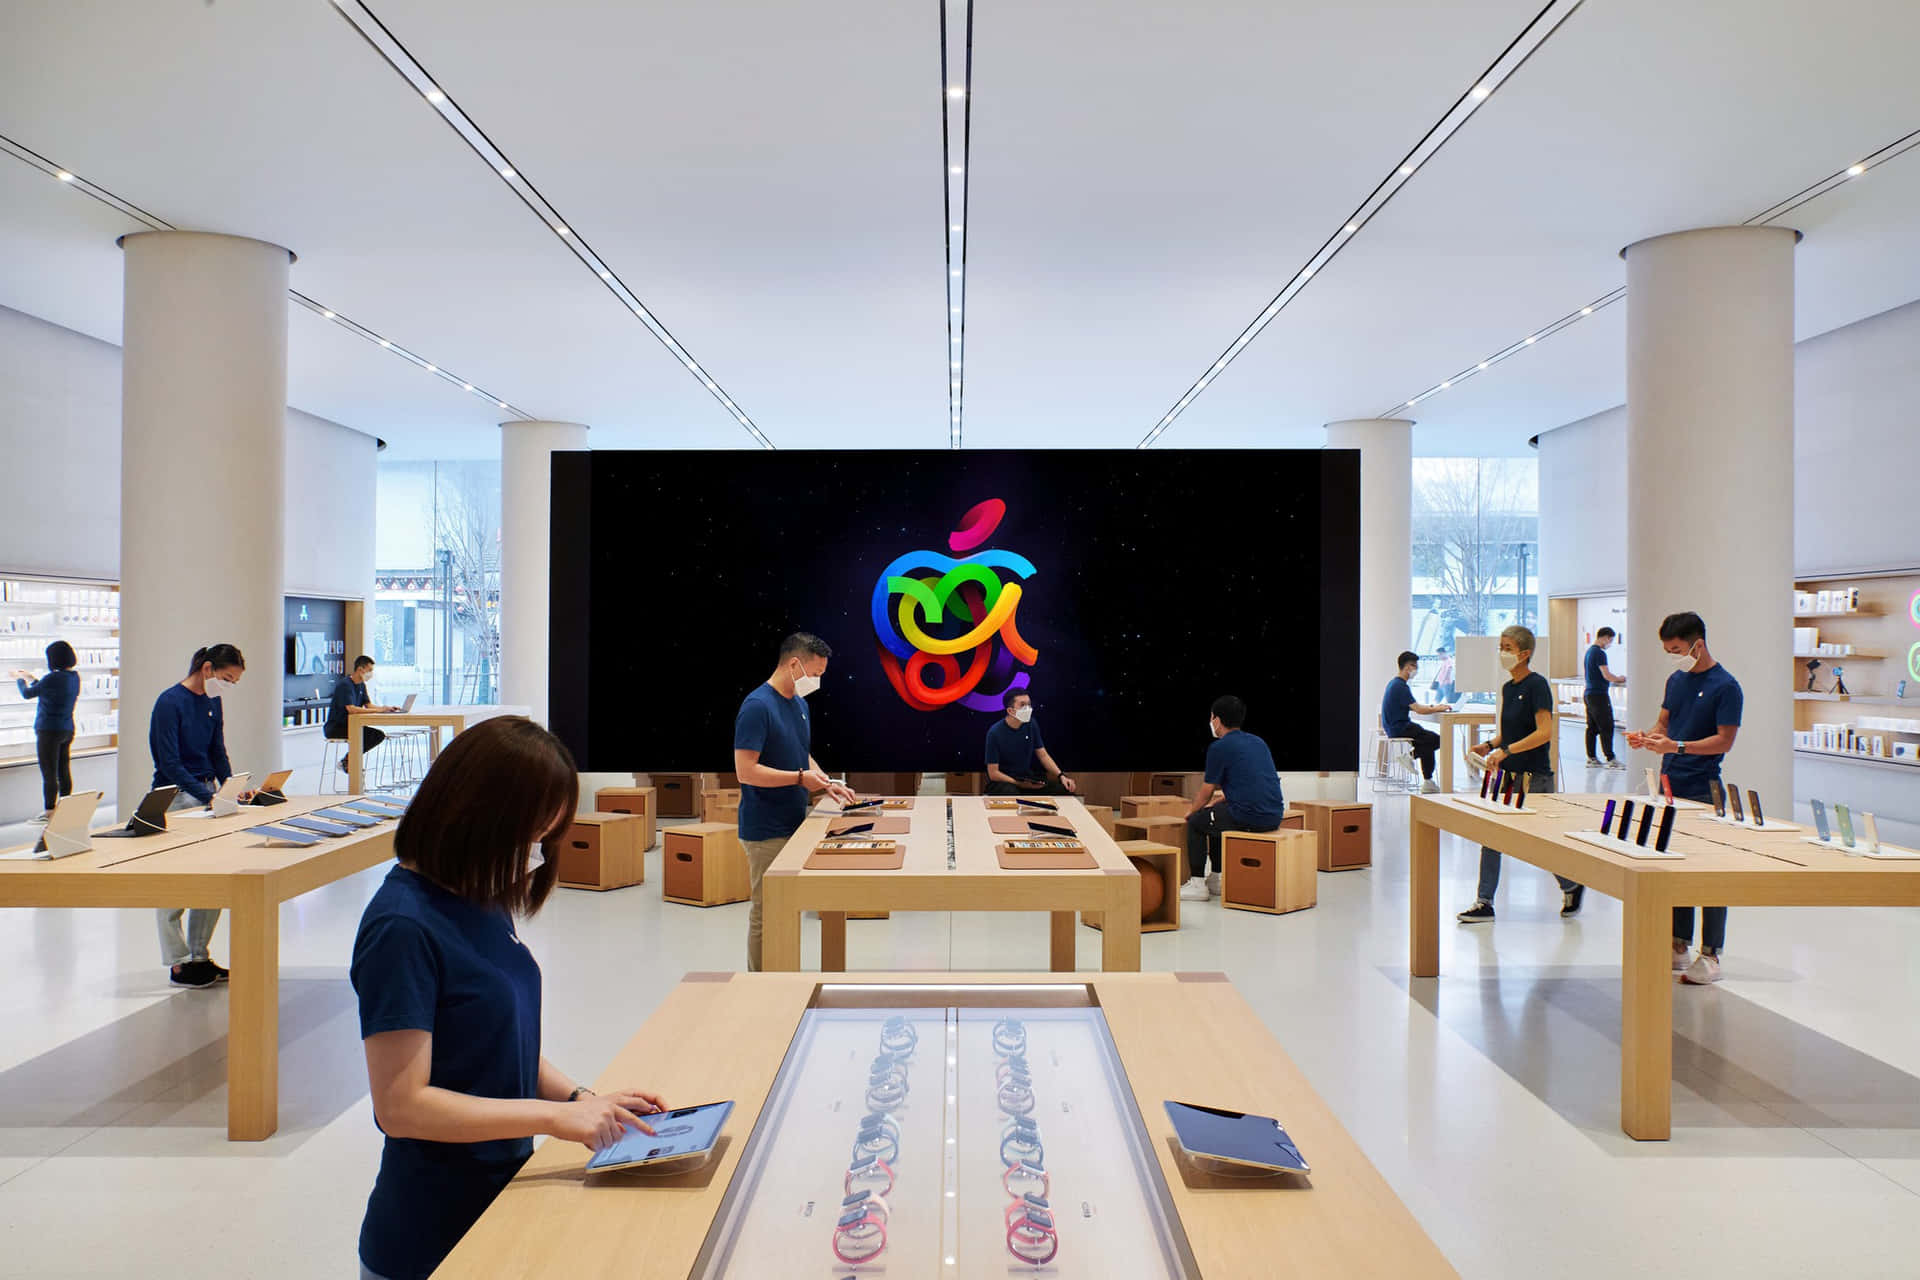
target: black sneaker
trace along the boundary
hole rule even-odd
[[[201,989],[215,985],[220,979],[217,967],[212,965],[210,961],[201,960],[186,962],[172,967],[170,971],[170,981],[173,985],[190,988]]]
[[[1577,885],[1571,889],[1563,890],[1563,906],[1560,914],[1563,919],[1577,916],[1581,909],[1583,901],[1585,889],[1584,885]]]
[[[221,984],[227,983],[230,978],[230,971],[209,959],[206,963],[213,974],[215,982]]]
[[[1495,921],[1495,912],[1492,904],[1484,900],[1475,901],[1473,906],[1457,915],[1457,920],[1462,923],[1486,923]]]

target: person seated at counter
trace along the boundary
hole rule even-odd
[[[1270,832],[1280,828],[1286,807],[1273,758],[1265,740],[1242,729],[1247,712],[1244,700],[1230,694],[1214,700],[1208,725],[1214,740],[1207,751],[1203,783],[1186,814],[1190,879],[1179,893],[1183,901],[1204,901],[1221,895],[1221,833],[1225,831]],[[1227,799],[1215,800],[1219,792],[1226,793]]]
[[[994,797],[1025,794],[1064,795],[1076,793],[1078,785],[1056,764],[1046,749],[1038,726],[1033,722],[1034,704],[1028,689],[1009,689],[1003,696],[1004,717],[991,726],[985,739],[986,793]]]
[[[323,736],[329,740],[347,742],[351,720],[354,715],[397,712],[398,706],[372,705],[367,685],[375,666],[374,659],[364,654],[357,657],[349,674],[336,683],[332,691],[328,714],[323,727]],[[387,738],[381,730],[369,726],[362,730],[362,754],[372,751]],[[338,768],[344,773],[348,771],[348,760],[344,752]]]
[[[1417,704],[1409,684],[1417,671],[1419,659],[1416,653],[1405,651],[1398,655],[1396,676],[1387,684],[1382,700],[1381,723],[1388,739],[1411,740],[1413,754],[1423,773],[1422,794],[1431,794],[1440,790],[1435,779],[1436,750],[1441,740],[1439,734],[1411,722],[1411,714],[1439,714],[1452,710],[1447,704]]]
[[[541,1054],[542,970],[514,926],[537,913],[556,885],[558,842],[568,830],[578,803],[578,779],[571,756],[555,736],[528,719],[502,716],[459,733],[430,769],[394,834],[395,864],[364,911],[350,961],[375,1118],[385,1142],[357,1244],[363,1280],[426,1280],[526,1161],[536,1136],[549,1135],[599,1150],[618,1141],[626,1129],[654,1132],[640,1117],[665,1109],[658,1094],[627,1088],[600,1095],[571,1079]]]

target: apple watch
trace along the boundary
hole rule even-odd
[[[842,1215],[857,1207],[872,1213],[877,1213],[883,1222],[890,1221],[890,1206],[883,1195],[869,1190],[861,1190],[847,1195],[841,1206]]]
[[[1044,1147],[1036,1132],[1016,1131],[1003,1137],[1000,1146],[1000,1155],[1004,1166],[1009,1168],[1019,1163],[1044,1168]]]
[[[891,1053],[900,1054],[910,1053],[917,1045],[917,1031],[912,1024],[902,1017],[895,1017],[887,1020],[882,1029],[880,1040],[881,1048]]]
[[[1001,1020],[994,1025],[992,1039],[994,1050],[1004,1056],[1012,1057],[1024,1054],[1027,1043],[1027,1033],[1023,1023],[1015,1019],[1008,1018]]]
[[[843,1184],[846,1193],[851,1194],[859,1187],[885,1195],[892,1190],[896,1178],[889,1162],[872,1155],[866,1155],[855,1160],[846,1173]]]
[[[1040,1165],[1022,1161],[1008,1166],[1003,1173],[1003,1187],[1011,1197],[1018,1199],[1036,1193],[1045,1198],[1050,1192],[1050,1175]]]
[[[864,1158],[876,1158],[889,1166],[897,1160],[900,1148],[897,1130],[890,1132],[880,1128],[862,1129],[855,1142],[851,1159],[856,1165]]]
[[[1000,1086],[997,1092],[996,1100],[1001,1110],[1012,1116],[1026,1116],[1034,1110],[1035,1098],[1030,1085],[1017,1076]]]
[[[1010,1252],[1022,1261],[1036,1266],[1052,1260],[1058,1251],[1058,1236],[1050,1211],[1030,1206],[1016,1206],[1023,1211],[1010,1221],[1007,1230],[1007,1244]]]
[[[887,1075],[870,1080],[865,1100],[869,1110],[886,1112],[895,1109],[905,1101],[908,1091],[904,1077]]]
[[[996,1066],[996,1082],[1004,1082],[1010,1073],[1030,1074],[1025,1056],[1021,1054],[1006,1058]]]
[[[873,1259],[885,1250],[887,1241],[885,1221],[877,1213],[856,1206],[841,1216],[834,1229],[832,1248],[836,1259],[848,1265],[856,1265]]]

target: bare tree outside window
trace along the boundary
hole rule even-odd
[[[1456,633],[1486,635],[1511,621],[1527,619],[1530,605],[1520,577],[1537,567],[1537,471],[1531,459],[1422,458],[1415,460],[1412,523],[1416,596],[1425,595],[1428,609],[1440,616],[1442,636],[1449,640]]]
[[[453,624],[462,639],[460,667],[452,694],[456,703],[492,703],[499,642],[498,592],[500,565],[500,487],[498,466],[448,463],[436,466],[435,501],[435,546],[445,557]]]

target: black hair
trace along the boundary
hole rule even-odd
[[[1664,618],[1660,625],[1658,635],[1662,642],[1677,639],[1691,643],[1705,640],[1706,630],[1704,622],[1698,614],[1690,611],[1670,614]]]
[[[1223,726],[1229,729],[1238,729],[1244,724],[1247,708],[1243,700],[1234,695],[1224,695],[1214,701],[1211,708],[1211,714],[1220,720]]]
[[[832,657],[832,649],[825,641],[814,635],[804,632],[797,632],[784,639],[779,652],[779,661],[783,662],[793,656],[828,658]]]
[[[230,644],[221,643],[196,650],[190,662],[189,671],[190,676],[198,672],[202,666],[210,662],[216,670],[237,667],[244,671],[246,665],[243,656],[238,648]]]
[[[1616,636],[1615,630],[1609,626],[1602,626],[1596,633],[1596,640],[1606,639]]]
[[[1403,651],[1398,656],[1396,663],[1396,670],[1410,664],[1417,664],[1419,660],[1419,655],[1412,651]]]
[[[363,654],[355,658],[351,669],[356,672],[363,668],[370,668],[375,666],[374,659],[370,656]]]
[[[1031,697],[1031,690],[1025,687],[1011,687],[1003,693],[1003,708],[1011,710],[1018,699],[1023,696]]]
[[[49,669],[61,671],[73,669],[77,664],[77,656],[71,645],[63,640],[55,640],[45,648],[45,655]]]

